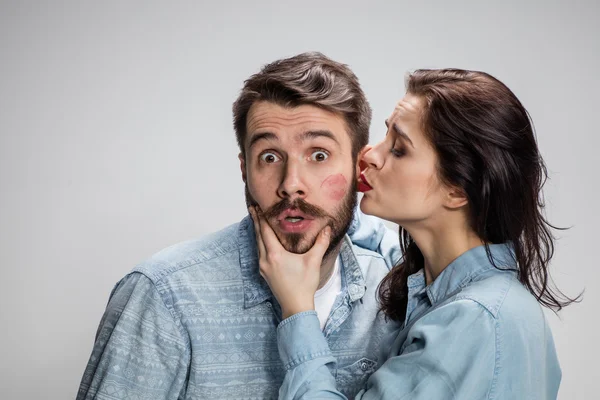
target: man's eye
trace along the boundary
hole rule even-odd
[[[316,151],[311,154],[311,159],[312,161],[321,162],[325,161],[328,157],[329,155],[324,151]]]
[[[262,161],[266,163],[273,163],[279,161],[280,159],[277,155],[271,152],[267,152],[260,155],[261,162]]]

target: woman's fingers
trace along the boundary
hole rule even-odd
[[[262,239],[261,232],[260,218],[254,206],[250,206],[248,209],[253,221],[257,246],[259,259],[262,257],[266,256],[266,250]]]
[[[251,206],[248,209],[252,217],[254,225],[260,263],[261,276],[265,268],[270,269],[269,263],[279,264],[283,259],[299,257],[299,259],[303,259],[310,265],[320,266],[324,255],[330,243],[331,227],[327,225],[318,235],[314,244],[308,252],[302,255],[295,255],[287,251],[282,244],[272,228],[268,223],[258,206]]]
[[[261,212],[257,210],[258,212],[262,240],[266,250],[266,254],[278,252],[285,250],[279,240],[272,228],[263,216]]]
[[[291,315],[298,312],[314,309],[314,294],[318,286],[322,259],[330,243],[331,227],[326,227],[319,233],[312,248],[306,254],[295,254],[286,250],[258,207],[250,207],[249,211],[253,219],[259,255],[259,273],[265,279],[273,293],[280,303],[284,315]]]

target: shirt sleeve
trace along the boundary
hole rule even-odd
[[[370,377],[364,390],[358,393],[356,399],[363,400],[403,399],[409,400],[454,399],[488,399],[495,375],[495,319],[482,307],[469,299],[436,309],[419,320],[405,332],[400,332],[398,341],[392,346],[392,356]],[[283,321],[278,328],[278,343],[282,360],[286,369],[286,375],[280,391],[280,399],[346,399],[336,388],[333,374],[335,361],[320,330],[315,313],[308,312],[295,315]]]
[[[77,400],[131,398],[174,399],[184,398],[185,390],[185,383],[190,357],[189,343],[185,338],[181,329],[181,324],[176,320],[155,286],[146,276],[138,273],[132,273],[119,282],[113,291],[97,332],[94,347],[79,388]]]
[[[364,248],[378,253],[384,257],[384,258],[389,269],[401,263],[402,255],[399,243],[399,237],[398,232],[386,226],[382,219],[362,213],[358,206],[354,212],[353,219],[347,233],[354,244]]]

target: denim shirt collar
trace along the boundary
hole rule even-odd
[[[345,235],[343,239],[339,254],[341,258],[343,268],[344,276],[342,288],[342,291],[347,290],[350,302],[354,302],[362,298],[366,291],[366,282],[360,265],[352,249],[352,244],[348,235]]]
[[[244,308],[250,308],[268,300],[275,299],[267,283],[260,274],[259,270],[257,248],[254,226],[250,216],[246,216],[239,224],[238,233],[238,239],[241,273],[243,283],[244,301]],[[364,296],[366,289],[364,276],[352,249],[352,244],[347,234],[343,239],[340,254],[343,266],[344,278],[342,281],[342,291],[347,290],[351,302],[357,301]]]
[[[487,271],[496,268],[507,270],[516,270],[516,263],[511,245],[507,243],[503,244],[492,244],[488,246],[490,254],[495,263],[496,267],[490,262],[485,246],[479,246],[469,250],[461,255],[449,264],[431,284],[427,286],[424,271],[423,269],[409,276],[407,282],[409,303],[412,298],[417,297],[426,293],[429,300],[432,306],[445,299],[471,282],[478,276]]]

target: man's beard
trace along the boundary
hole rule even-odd
[[[331,215],[319,207],[308,203],[302,199],[296,199],[292,201],[284,199],[266,210],[262,210],[263,216],[269,224],[273,227],[270,221],[276,218],[284,211],[288,209],[295,209],[300,211],[308,216],[316,218],[325,218],[328,224],[331,228],[331,241],[324,255],[323,259],[327,258],[339,244],[344,237],[349,228],[353,218],[353,214],[357,201],[357,184],[354,180],[348,192],[342,200],[338,209]],[[279,240],[285,249],[293,253],[301,254],[305,253],[312,248],[317,238],[318,234],[307,243],[305,233],[282,233],[274,229]],[[248,207],[253,206],[258,204],[251,195],[246,184],[245,191],[246,203]]]

